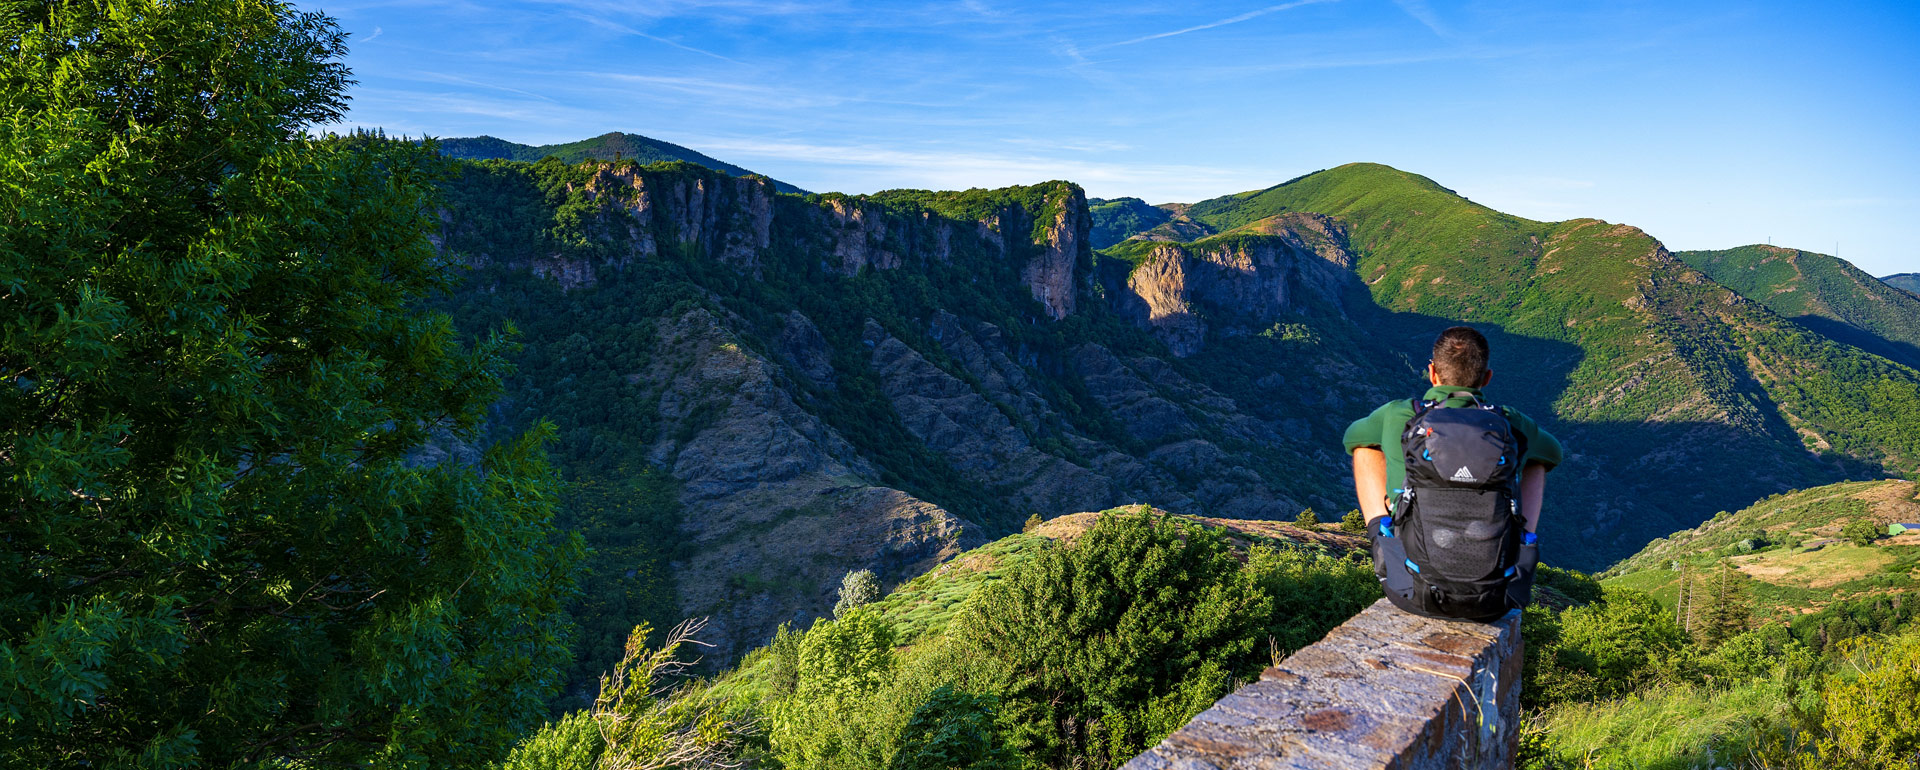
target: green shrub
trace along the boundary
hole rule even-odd
[[[880,598],[881,592],[879,582],[871,570],[849,571],[843,578],[836,604],[833,609],[836,618],[843,618],[854,609],[871,603]]]
[[[1884,534],[1884,530],[1872,520],[1865,517],[1860,517],[1852,520],[1842,527],[1841,537],[1858,546],[1867,546]]]
[[[994,770],[1012,765],[1014,758],[1005,745],[996,721],[996,699],[988,695],[978,695],[943,686],[934,691],[905,724],[902,744],[891,759],[888,770]]]

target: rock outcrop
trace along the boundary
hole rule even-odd
[[[1078,187],[1071,187],[1065,192],[1049,198],[1046,210],[1052,212],[1051,221],[1045,223],[1036,244],[1041,247],[1040,253],[1031,258],[1021,273],[1035,300],[1042,304],[1051,318],[1059,321],[1074,312],[1078,289],[1076,279],[1077,269],[1090,255],[1090,237],[1091,219],[1088,214],[1084,194]]]
[[[1330,218],[1310,214],[1290,214],[1263,220],[1252,229],[1196,243],[1170,243],[1152,248],[1145,260],[1128,275],[1118,308],[1162,339],[1176,356],[1189,356],[1203,349],[1210,322],[1226,321],[1231,331],[1243,333],[1314,310],[1342,316],[1342,289],[1350,279],[1354,256],[1347,247],[1345,230]]]

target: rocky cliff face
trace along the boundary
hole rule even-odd
[[[1074,311],[1077,293],[1076,270],[1090,251],[1089,236],[1091,222],[1083,192],[1077,187],[1071,187],[1047,201],[1047,209],[1053,213],[1051,219],[1042,223],[1044,228],[1038,242],[1042,250],[1028,262],[1021,274],[1034,298],[1045,307],[1048,315],[1055,320],[1063,319]]]
[[[1350,280],[1354,257],[1347,247],[1345,230],[1330,218],[1311,214],[1293,214],[1262,222],[1260,228],[1245,235],[1210,239],[1197,243],[1169,243],[1153,247],[1127,277],[1118,305],[1122,312],[1154,332],[1176,356],[1189,356],[1203,348],[1211,318],[1217,324],[1224,322],[1230,332],[1244,334],[1317,308],[1342,315],[1342,289]]]
[[[1280,398],[1287,389],[1313,390],[1322,405],[1374,397],[1345,351],[1328,354],[1256,333],[1304,313],[1337,314],[1345,235],[1333,223],[1304,217],[1226,245],[1164,245],[1128,281],[1096,285],[1085,195],[1068,183],[961,193],[898,191],[869,197],[776,195],[764,180],[730,178],[681,167],[590,164],[527,170],[524,192],[490,177],[480,202],[514,197],[552,208],[538,232],[500,232],[470,207],[450,210],[442,243],[480,270],[464,301],[493,306],[528,329],[522,374],[507,403],[542,403],[561,428],[560,456],[588,458],[566,470],[598,477],[630,471],[585,463],[634,443],[633,456],[677,480],[680,526],[642,537],[670,553],[678,616],[709,617],[718,660],[764,643],[780,622],[805,623],[830,611],[841,575],[871,568],[894,584],[1037,513],[1044,518],[1138,502],[1195,515],[1290,519],[1305,506],[1340,507],[1339,463],[1322,448],[1336,420]],[[1165,356],[1199,354],[1210,330],[1258,341],[1294,371],[1220,381]],[[570,397],[596,378],[612,378],[591,404]]]

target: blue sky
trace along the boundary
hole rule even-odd
[[[617,130],[666,139],[815,191],[990,187],[1062,178],[1081,183],[1091,196],[1186,202],[1266,186],[1340,163],[1372,160],[1422,174],[1493,208],[1544,221],[1588,216],[1640,226],[1677,250],[1768,242],[1841,255],[1875,275],[1920,270],[1920,3],[1450,2],[1407,0],[1194,3],[941,1],[863,4],[766,0],[350,0],[318,4],[354,35],[348,61],[358,80],[347,124],[446,137],[488,134],[531,145],[574,140]]]

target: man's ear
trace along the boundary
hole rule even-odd
[[[1427,368],[1427,375],[1431,385],[1437,386],[1441,384],[1436,365],[1430,362]]]
[[[1493,376],[1493,372],[1489,367],[1484,373],[1479,387],[1484,388],[1489,384]]]

